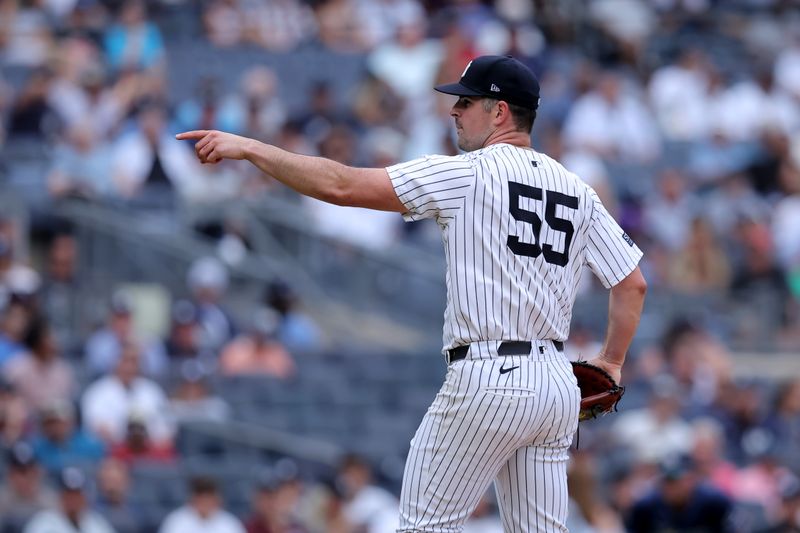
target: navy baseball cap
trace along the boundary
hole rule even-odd
[[[479,96],[502,100],[512,104],[531,109],[539,108],[540,88],[537,78],[527,66],[511,56],[505,56],[487,55],[476,58],[467,65],[458,82],[436,86],[434,90],[447,94],[462,96]]]
[[[695,467],[694,460],[689,456],[684,454],[666,456],[658,465],[661,475],[664,480],[673,481],[682,478],[693,471]]]
[[[7,453],[7,463],[12,467],[19,469],[26,468],[37,464],[35,453],[31,445],[23,441],[19,441],[10,448]]]
[[[74,492],[83,491],[87,484],[87,479],[85,474],[79,469],[75,467],[65,467],[58,475],[58,484],[62,491],[67,491]]]

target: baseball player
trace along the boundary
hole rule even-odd
[[[468,64],[459,81],[435,89],[458,97],[450,112],[456,125],[458,145],[465,153],[455,156],[429,156],[383,169],[351,168],[330,160],[289,153],[277,147],[218,131],[196,131],[179,134],[178,139],[196,140],[195,150],[202,163],[216,163],[223,159],[245,159],[302,194],[336,204],[400,212],[407,221],[434,218],[441,229],[446,256],[448,301],[445,313],[443,353],[449,366],[444,383],[411,441],[401,493],[400,532],[459,532],[489,485],[494,481],[504,527],[507,532],[566,531],[568,500],[566,474],[569,447],[578,423],[580,395],[570,364],[563,352],[577,287],[586,264],[610,291],[609,324],[602,351],[590,362],[605,370],[619,383],[623,361],[639,320],[647,285],[637,265],[642,253],[604,208],[594,191],[553,159],[530,148],[530,135],[539,101],[539,84],[530,69],[509,56],[481,56]]]

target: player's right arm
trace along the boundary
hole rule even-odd
[[[380,168],[358,168],[350,167],[328,159],[295,154],[256,140],[214,130],[198,130],[179,134],[175,137],[180,140],[196,140],[195,152],[202,163],[215,164],[224,159],[246,160],[258,167],[261,171],[277,179],[299,193],[334,204],[390,211],[403,212],[408,211],[396,194],[386,169]]]

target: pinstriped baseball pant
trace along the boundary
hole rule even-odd
[[[566,469],[572,437],[577,427],[580,395],[569,361],[547,341],[534,341],[531,355],[498,357],[496,352],[498,341],[472,343],[467,358],[450,365],[443,385],[423,419],[412,441],[406,464],[401,495],[400,532],[458,533],[493,480],[495,484],[504,531],[508,533],[559,532],[568,531],[565,526],[568,504]]]

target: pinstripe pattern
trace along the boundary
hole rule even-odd
[[[504,144],[497,144],[456,157],[430,156],[387,168],[396,193],[408,210],[403,216],[407,221],[433,217],[441,228],[447,266],[447,298],[442,351],[469,344],[468,357],[451,365],[443,385],[411,442],[401,497],[400,532],[459,532],[490,483],[495,482],[505,532],[564,532],[568,505],[566,473],[569,446],[578,422],[579,392],[569,363],[550,341],[567,339],[572,310],[583,267],[587,265],[606,287],[613,286],[634,270],[642,254],[603,207],[595,192],[554,160],[530,149]],[[535,347],[531,354],[499,357],[496,350],[502,340],[532,340]],[[519,367],[500,374],[501,367]]]
[[[497,357],[496,347],[486,346],[477,355],[451,365],[442,388],[426,414],[412,441],[405,471],[401,500],[401,531],[458,532],[486,490],[495,478],[505,531],[509,532],[564,531],[567,511],[566,476],[567,451],[578,423],[577,408],[579,393],[568,361],[545,340],[545,354],[534,351],[534,355]],[[502,375],[498,370],[503,364],[520,368]]]
[[[568,337],[571,313],[584,265],[588,265],[606,287],[613,286],[629,274],[638,263],[641,253],[605,209],[592,189],[554,160],[533,150],[502,144],[495,145],[455,157],[429,156],[387,168],[398,197],[408,209],[405,220],[436,219],[442,230],[448,268],[448,295],[443,336],[445,350],[485,339],[545,339],[564,340]],[[519,208],[536,213],[543,220],[538,238],[542,246],[550,246],[554,252],[564,252],[566,234],[545,221],[546,206],[557,193],[578,199],[574,210],[561,204],[554,204],[554,216],[570,223],[574,229],[566,265],[550,264],[542,254],[534,258],[515,254],[505,242],[511,234],[524,243],[535,243],[537,238],[532,225],[513,218],[510,213],[509,181],[542,190],[542,200],[518,197]]]

